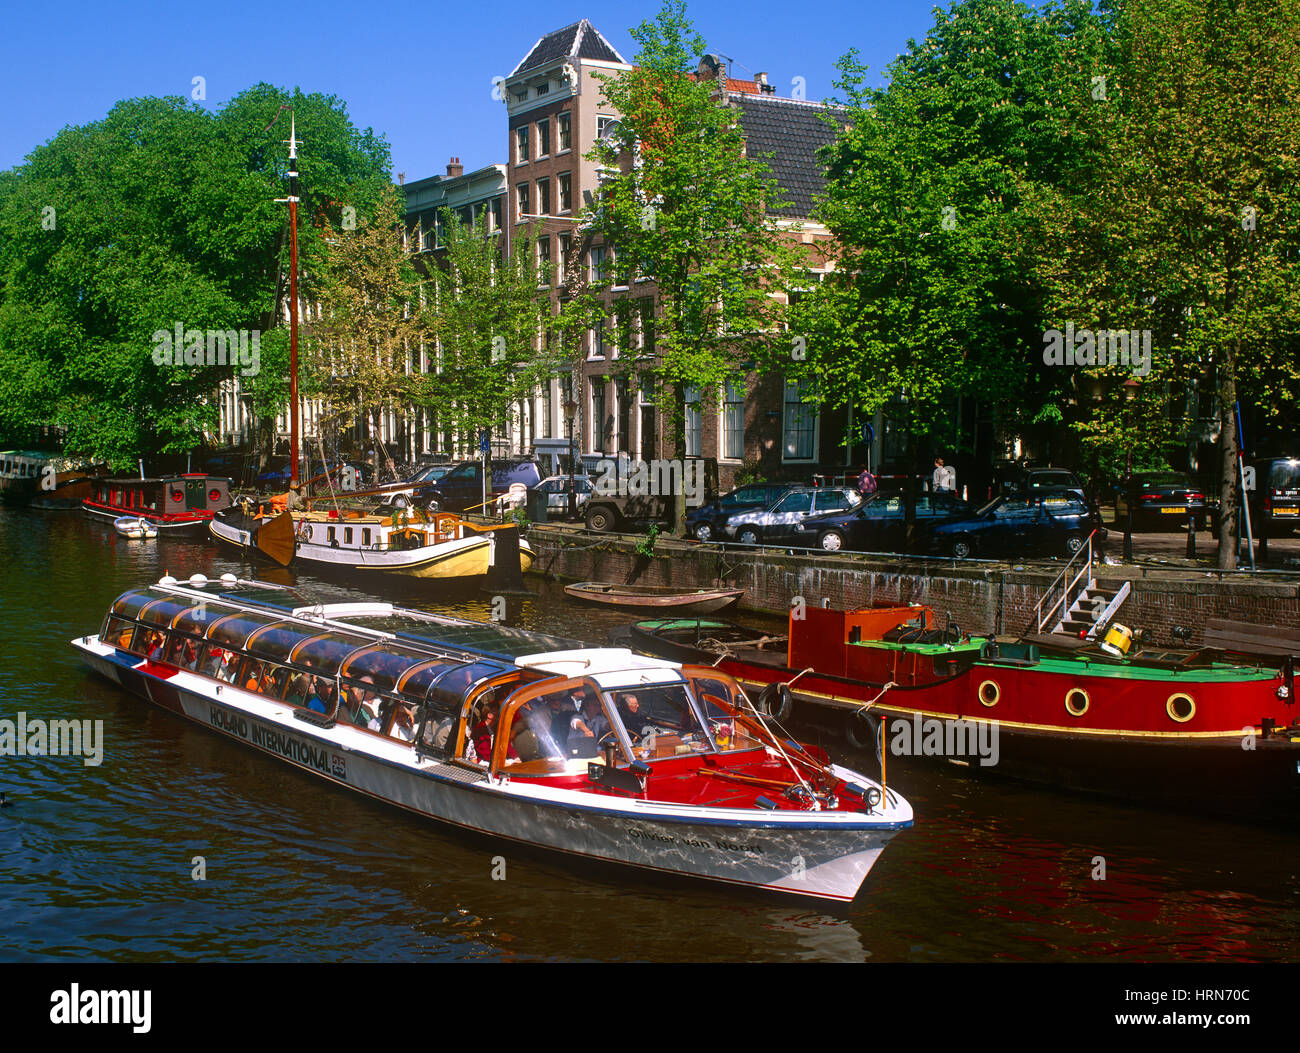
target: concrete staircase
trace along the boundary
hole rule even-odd
[[[1100,588],[1093,575],[1095,560],[1092,533],[1065,566],[1036,605],[1035,616],[1027,631],[1037,633],[1052,632],[1093,639],[1101,633],[1130,593],[1130,583],[1124,582],[1118,589]]]
[[[1090,579],[1063,616],[1050,631],[1092,639],[1100,636],[1130,593],[1130,583],[1126,581],[1117,589],[1103,588],[1097,585],[1095,579]]]

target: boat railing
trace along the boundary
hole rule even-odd
[[[1085,590],[1091,581],[1094,563],[1093,539],[1096,533],[1095,529],[1089,534],[1085,544],[1075,553],[1049,585],[1035,609],[1036,633],[1042,633],[1044,625],[1048,624],[1059,610],[1063,616],[1069,611],[1075,591],[1081,580]],[[1044,612],[1044,606],[1056,593],[1061,586],[1060,597]],[[1079,566],[1071,578],[1071,571],[1077,562]]]

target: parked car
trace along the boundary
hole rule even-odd
[[[770,507],[793,484],[783,483],[753,483],[741,486],[690,512],[685,519],[687,534],[703,542],[717,539],[724,534],[725,523],[730,516],[757,509]]]
[[[724,528],[727,535],[744,544],[799,544],[799,537],[795,528],[802,519],[818,513],[849,510],[861,503],[862,497],[855,489],[830,487],[826,488],[798,488],[788,490],[769,508],[739,513],[728,518]]]
[[[1279,537],[1300,528],[1300,459],[1283,457],[1254,459],[1249,464],[1254,470],[1255,479],[1254,488],[1248,495],[1253,530],[1260,536]]]
[[[847,549],[880,552],[902,551],[906,542],[906,495],[899,492],[877,492],[855,508],[809,516],[794,526],[798,545],[832,551]],[[918,493],[916,500],[915,521],[919,533],[928,525],[972,515],[976,508],[953,492]]]
[[[535,489],[547,494],[547,514],[550,519],[567,518],[569,510],[570,475],[565,474],[546,477],[541,481]],[[585,506],[590,500],[595,490],[594,484],[590,476],[578,474],[572,477],[572,483],[575,496],[575,505],[580,517]]]
[[[1035,491],[1049,489],[1067,489],[1074,493],[1082,500],[1087,501],[1087,496],[1082,481],[1074,472],[1064,468],[1048,466],[1025,468],[1012,490]]]
[[[1161,525],[1184,526],[1189,513],[1195,517],[1197,530],[1204,530],[1211,510],[1204,488],[1197,484],[1186,472],[1153,471],[1134,474],[1121,488],[1116,500],[1116,525],[1122,524],[1127,514],[1131,502],[1134,527],[1138,529]]]
[[[462,512],[475,509],[483,503],[484,476],[482,463],[478,461],[462,461],[435,482],[416,490],[416,501],[436,511],[451,511]],[[518,483],[530,490],[541,482],[537,463],[530,459],[494,460],[487,488],[488,498],[508,492],[512,484]]]
[[[1018,557],[1041,554],[1070,556],[1078,552],[1092,532],[1096,530],[1096,543],[1102,544],[1107,536],[1095,504],[1090,506],[1071,489],[1058,488],[1019,492],[995,498],[972,515],[924,527],[921,546],[930,551],[962,559],[975,555],[982,557]]]

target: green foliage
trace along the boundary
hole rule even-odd
[[[0,434],[12,442],[42,423],[66,426],[69,447],[126,468],[140,455],[190,450],[217,418],[212,393],[230,367],[155,365],[153,333],[160,330],[269,330],[277,323],[287,281],[287,225],[283,198],[288,116],[268,132],[282,104],[294,103],[299,137],[310,145],[303,158],[302,266],[309,274],[318,248],[313,219],[334,201],[368,202],[387,183],[388,151],[382,140],[352,127],[339,100],[257,85],[213,113],[178,98],[124,100],[99,122],[65,129],[0,180]],[[265,367],[256,386],[270,389]]]
[[[646,535],[639,540],[634,550],[637,555],[646,559],[652,559],[656,542],[660,532],[659,524],[651,524]]]

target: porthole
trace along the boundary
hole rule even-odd
[[[1090,704],[1090,698],[1086,690],[1077,687],[1069,690],[1065,696],[1065,707],[1068,713],[1075,717],[1081,717],[1087,712]]]
[[[1188,694],[1180,692],[1170,695],[1166,703],[1166,711],[1170,718],[1177,723],[1185,723],[1191,720],[1195,713],[1196,707],[1194,699]]]
[[[996,705],[1000,698],[1000,687],[996,682],[989,680],[985,680],[979,685],[978,692],[979,701],[985,706],[990,708]]]

